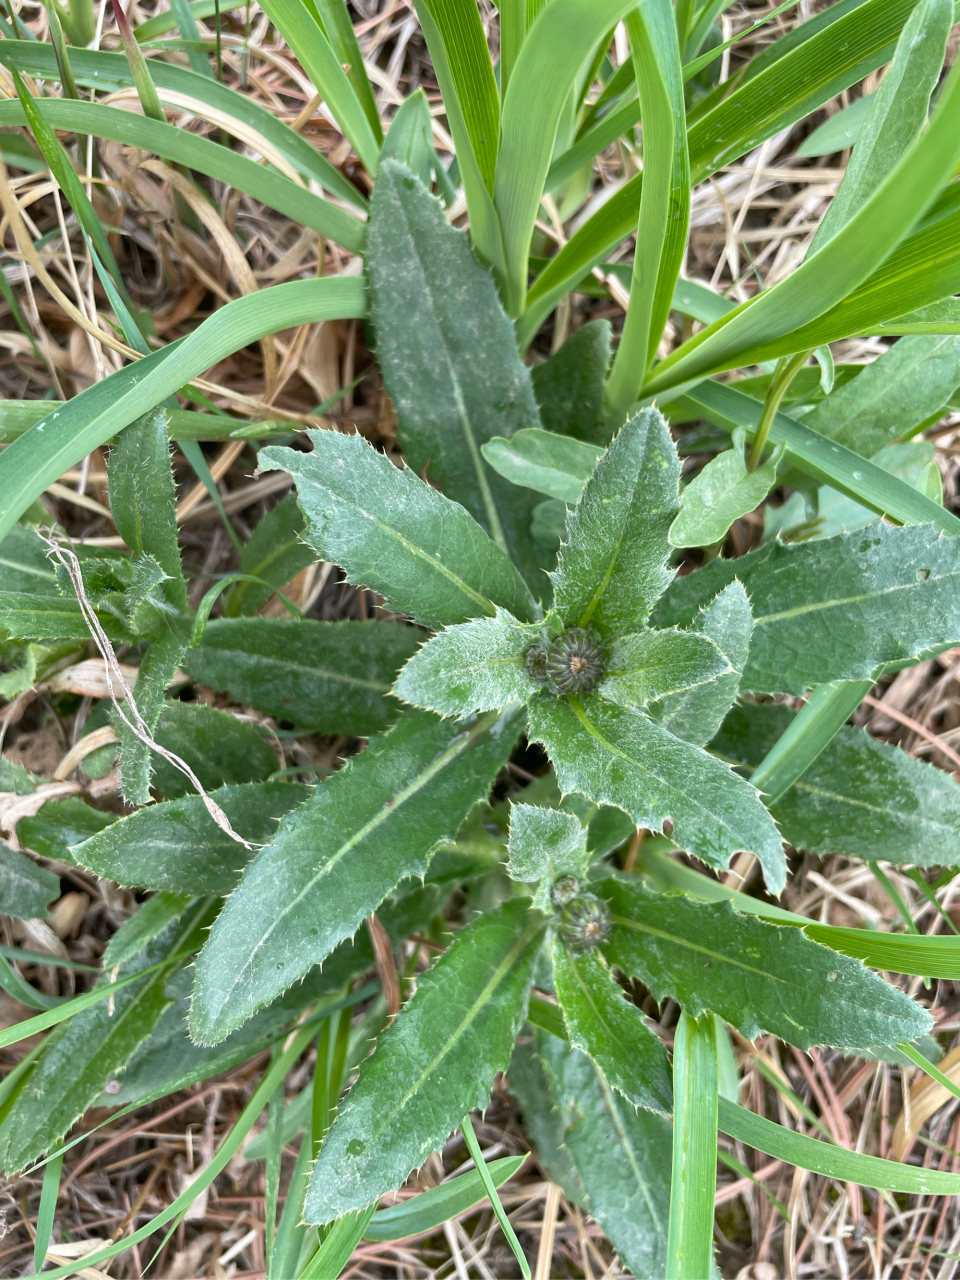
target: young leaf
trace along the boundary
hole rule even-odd
[[[753,1040],[765,1030],[804,1050],[820,1043],[853,1050],[910,1040],[928,1031],[931,1023],[926,1011],[857,962],[811,940],[800,930],[740,914],[727,904],[708,904],[678,894],[657,894],[638,883],[610,879],[594,888],[610,903],[614,926],[603,949],[609,961],[646,984],[658,1000],[673,996],[695,1017],[710,1010]]]
[[[501,710],[515,702],[527,702],[540,689],[527,671],[526,655],[537,643],[540,629],[518,623],[509,613],[499,609],[494,619],[485,618],[446,629],[431,639],[413,656],[402,670],[394,688],[395,695],[413,705],[423,707],[443,715],[469,716],[479,711]]]
[[[666,593],[652,617],[656,626],[687,625],[702,605],[735,577],[746,587],[754,612],[754,630],[742,684],[749,690],[801,694],[813,685],[837,680],[868,680],[884,662],[905,663],[930,648],[960,641],[960,540],[939,535],[930,525],[895,527],[879,522],[865,530],[804,544],[771,543],[734,561],[717,559],[701,571],[677,580]]]
[[[665,563],[670,550],[666,535],[678,508],[679,461],[665,421],[656,409],[646,409],[626,423],[597,465],[567,525],[568,542],[562,547],[557,570],[552,575],[556,608],[565,622],[597,629],[604,637],[620,635],[640,629],[672,576]]]
[[[426,191],[430,188],[434,152],[431,119],[429,105],[423,89],[418,89],[403,101],[392,120],[381,151],[381,162],[387,159],[394,160],[411,171]]]
[[[705,746],[715,734],[738,693],[742,674],[749,652],[753,621],[749,600],[741,583],[735,581],[726,587],[694,620],[693,626],[717,645],[734,669],[704,685],[697,685],[686,691],[672,694],[646,707],[647,714],[675,736],[698,746]]]
[[[551,909],[549,887],[562,877],[571,876],[578,880],[586,879],[589,857],[587,846],[587,830],[576,815],[556,809],[539,807],[534,805],[516,803],[511,806],[508,848],[508,872],[512,879],[524,883],[543,882],[535,898],[535,905],[548,913]]]
[[[216,1043],[354,933],[402,878],[424,873],[437,846],[451,840],[472,806],[486,797],[494,777],[509,755],[521,725],[516,713],[499,720],[493,714],[469,727],[445,723],[426,712],[407,712],[398,724],[315,792],[313,797],[285,820],[269,845],[259,853],[223,910],[197,962],[197,984],[191,1014],[191,1035],[200,1043]]]
[[[949,773],[914,758],[898,747],[876,741],[863,729],[841,728],[797,782],[770,806],[787,842],[821,855],[833,854],[919,866],[960,866],[960,788]],[[746,704],[733,708],[710,748],[725,759],[757,766],[795,719],[788,707]]]
[[[48,904],[60,894],[60,878],[39,866],[29,858],[0,842],[0,913],[23,919],[43,918],[48,915]]]
[[[533,1045],[518,1043],[509,1070],[509,1087],[521,1103],[525,1126],[552,1181],[561,1186],[567,1198],[589,1212],[612,1242],[622,1262],[638,1280],[661,1280],[665,1273],[665,1246],[669,1210],[672,1126],[669,1120],[651,1110],[637,1109],[618,1097],[598,1065],[577,1049],[541,1030],[535,1030]]]
[[[803,140],[796,151],[797,156],[807,158],[833,154],[855,145],[872,104],[873,94],[865,94],[830,117]]]
[[[870,459],[884,446],[943,409],[960,383],[960,336],[947,334],[932,336],[906,336],[895,343],[875,361],[867,364],[855,379],[834,391],[803,417],[804,425]]]
[[[662,1041],[648,1026],[639,1009],[631,1003],[596,952],[571,953],[555,941],[553,947],[553,972],[558,996],[571,1043],[595,1060],[610,1083],[632,1104],[669,1116],[673,1109],[673,1094],[669,1061]]]
[[[100,1099],[103,1086],[110,1074],[123,1068],[139,1044],[153,1031],[167,1003],[164,985],[165,970],[161,968],[122,989],[109,1001],[104,1000],[70,1018],[46,1043],[41,1057],[4,1128],[3,1163],[9,1173],[20,1169],[49,1150],[83,1112]],[[201,903],[182,918],[174,921],[120,972],[125,978],[199,943],[201,926],[210,921],[209,903]]]
[[[383,162],[373,194],[367,256],[378,361],[399,417],[398,436],[410,465],[453,500],[462,504],[504,552],[513,555],[536,596],[546,588],[541,570],[548,563],[529,536],[529,523],[535,499],[517,492],[488,468],[479,450],[493,435],[510,437],[520,428],[541,426],[529,374],[519,357],[513,328],[498,299],[492,276],[475,258],[463,234],[448,224],[441,206],[404,167],[394,162]]]
[[[169,698],[164,704],[155,731],[156,742],[188,763],[205,789],[211,791],[228,784],[239,784],[263,781],[279,767],[273,751],[256,728],[232,715],[200,703],[188,703]],[[183,773],[158,755],[154,763],[154,784],[167,800],[193,793],[193,786]]]
[[[533,367],[530,373],[543,427],[548,431],[592,443],[606,443],[605,434],[600,424],[604,387],[611,356],[611,328],[608,320],[593,320],[583,325],[547,360]]]
[[[319,430],[310,434],[315,450],[309,454],[272,446],[259,454],[261,468],[280,467],[290,472],[297,481],[300,503],[308,522],[303,538],[324,558],[343,566],[349,581],[367,586],[382,593],[389,607],[435,628],[494,613],[498,604],[528,622],[536,611],[531,595],[511,562],[464,508],[424,482],[409,468],[400,469],[359,437]]]
[[[251,854],[214,824],[200,796],[192,795],[152,805],[119,820],[70,850],[77,864],[124,885],[181,893],[187,886],[192,892],[225,895],[235,887]],[[312,788],[284,782],[270,782],[252,785],[224,786],[211,794],[220,806],[235,829],[254,845],[274,838],[279,820],[310,797]]]
[[[262,518],[240,553],[240,570],[245,573],[281,588],[316,560],[315,552],[299,537],[305,526],[305,520],[293,495],[289,495]],[[255,614],[271,598],[269,587],[247,581],[237,583],[227,595],[224,612],[229,617]]]
[[[529,488],[570,504],[576,504],[583,488],[603,450],[598,446],[536,428],[526,428],[517,432],[511,440],[497,435],[480,447],[484,458],[495,471],[515,485]]]
[[[325,1140],[313,1172],[303,1215],[308,1222],[327,1222],[393,1190],[433,1151],[438,1150],[464,1113],[486,1106],[495,1074],[505,1068],[523,1018],[545,921],[520,899],[481,916],[459,934],[451,947],[418,982],[416,994],[380,1039],[375,1053],[366,1061]]]
[[[715,1264],[713,1256],[713,1227],[716,1190],[718,1084],[717,1032],[712,1018],[694,1019],[683,1009],[675,1038],[673,1072],[675,1101],[672,1176],[666,1271],[667,1280],[684,1280],[691,1276],[710,1275]]]
[[[745,432],[742,427],[734,430],[732,448],[714,457],[684,489],[681,496],[681,509],[670,528],[668,536],[672,547],[708,546],[723,540],[733,522],[759,506],[777,482],[777,469],[785,450],[785,445],[778,446],[767,460],[753,471],[748,471],[744,456]]]
[[[757,792],[718,761],[697,748],[675,738],[638,711],[616,707],[592,694],[579,700],[539,697],[530,704],[530,737],[543,743],[553,761],[562,791],[579,791],[596,801],[617,806],[629,814],[637,826],[660,831],[667,825],[678,845],[719,870],[725,868],[736,851],[749,850],[760,859],[768,887],[777,894],[785,883],[785,861],[780,837]]]
[[[388,696],[397,672],[422,642],[422,633],[415,628],[390,623],[345,621],[324,623],[308,619],[218,619],[208,623],[200,645],[186,653],[182,664],[194,679],[278,719],[315,728],[322,733],[367,735],[385,729],[400,710]]]
[[[690,631],[645,629],[634,634],[620,637],[611,647],[604,680],[599,687],[600,696],[622,706],[640,708],[652,701],[693,689],[733,673],[732,665],[713,640],[700,632]]]

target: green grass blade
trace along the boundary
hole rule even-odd
[[[957,1195],[960,1191],[960,1175],[918,1167],[855,1152],[796,1133],[721,1098],[719,1105],[719,1125],[720,1131],[774,1158],[829,1178],[873,1188],[915,1195]]]
[[[344,1215],[333,1224],[320,1247],[300,1273],[298,1280],[336,1280],[346,1266],[354,1250],[362,1238],[377,1207],[375,1202],[364,1210]]]
[[[500,86],[501,96],[505,95],[522,45],[526,36],[527,24],[527,0],[500,0],[499,8],[500,18]]]
[[[179,28],[184,35],[183,28],[180,24],[178,10],[172,6],[170,10],[165,10],[137,26],[135,33],[139,42],[149,41],[168,32]],[[203,20],[214,15],[217,9],[217,0],[191,0],[187,7],[194,21]]]
[[[0,538],[4,537],[19,517],[50,484],[92,450],[213,364],[270,332],[325,319],[362,317],[366,309],[364,282],[358,278],[332,277],[284,283],[225,305],[186,338],[114,374],[81,393],[12,443],[0,456]]]
[[[457,1176],[423,1193],[375,1212],[363,1239],[373,1241],[396,1240],[434,1230],[450,1219],[464,1213],[487,1198],[487,1194],[479,1166],[474,1170]],[[518,1172],[527,1157],[519,1156],[495,1160],[483,1166],[495,1187],[499,1187]]]
[[[351,19],[344,0],[314,0],[328,39],[333,46],[369,124],[378,146],[383,140],[383,131],[375,100]]]
[[[281,434],[288,436],[291,431],[298,429],[298,424],[278,419],[250,423],[227,415],[214,415],[179,409],[168,412],[168,433],[171,440],[221,441],[236,438],[261,439]],[[63,407],[63,402],[43,400],[0,400],[0,444],[9,444],[45,418]]]
[[[176,25],[184,42],[200,42],[200,36],[196,15],[188,0],[171,0],[171,10],[175,17]],[[209,59],[204,53],[196,50],[188,52],[187,57],[193,71],[211,80],[214,78]],[[134,36],[138,43],[142,43],[139,29],[135,29]]]
[[[43,1011],[56,1008],[64,1003],[66,998],[46,995],[31,986],[4,957],[0,957],[0,987],[26,1007]]]
[[[159,154],[241,190],[300,223],[327,236],[348,249],[360,252],[364,243],[364,225],[359,219],[284,177],[216,143],[175,126],[112,107],[94,103],[44,99],[43,116],[51,127],[80,131]],[[0,104],[0,125],[22,125],[28,122],[21,102],[7,101]],[[101,226],[96,236],[85,226],[100,253]],[[112,254],[103,260],[110,264]],[[67,186],[64,190],[72,201]]]
[[[960,520],[937,503],[912,488],[903,481],[833,441],[819,435],[782,412],[777,412],[770,430],[769,439],[772,444],[786,443],[786,461],[823,484],[827,484],[880,514],[903,524],[933,523],[940,531],[953,535],[960,533]],[[729,385],[707,380],[688,390],[676,402],[679,407],[688,408],[728,431],[742,425],[751,439],[760,420],[762,405]]]
[[[162,101],[166,90],[194,98],[199,111],[205,105],[252,128],[268,141],[301,172],[314,178],[329,191],[362,210],[366,210],[367,202],[354,185],[301,136],[251,98],[184,67],[155,58],[150,65],[151,75]],[[70,54],[72,69],[79,85],[102,90],[120,88],[131,84],[133,79],[123,54],[72,48]],[[0,63],[44,79],[56,79],[56,63],[49,46],[30,41],[1,41],[0,46]],[[144,27],[138,27],[134,34],[138,36]]]
[[[531,1273],[528,1262],[511,1223],[500,1201],[494,1181],[485,1161],[468,1114],[461,1122],[461,1128],[469,1152],[474,1161],[486,1194],[489,1199],[498,1222],[520,1266],[524,1280],[530,1280]]]
[[[34,1245],[34,1264],[38,1273],[42,1270],[51,1238],[55,1218],[63,1164],[62,1144],[58,1143],[59,1151],[45,1166],[38,1212]]]
[[[525,41],[504,100],[501,123],[502,137],[493,192],[502,227],[506,259],[505,304],[509,313],[519,317],[525,306],[528,252],[564,105],[578,71],[599,39],[632,8],[632,0],[553,0],[541,14]]]
[[[644,174],[629,304],[620,341],[604,397],[609,428],[621,425],[639,394],[668,318],[673,292],[686,251],[690,198],[689,164],[684,123],[684,95],[676,24],[670,0],[645,0],[625,19],[630,39],[644,123]]]
[[[667,1280],[703,1280],[711,1274],[715,1191],[716,1185],[718,1083],[716,1035],[712,1018],[693,1019],[684,1010],[681,1014],[674,1046],[674,1141],[666,1272]]]
[[[374,176],[379,160],[380,140],[376,137],[362,105],[334,48],[308,6],[300,0],[264,0],[262,7],[293,52],[326,102],[339,127],[350,142],[368,173]]]
[[[908,1057],[928,1075],[956,1098],[960,1099],[960,1087],[942,1072],[911,1044],[904,1042],[896,1047]]]

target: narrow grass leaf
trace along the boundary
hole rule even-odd
[[[712,1017],[697,1019],[682,1010],[674,1044],[673,1077],[675,1107],[671,1194],[667,1243],[666,1280],[685,1280],[710,1274],[713,1261],[713,1223],[716,1180],[717,1142],[718,1072],[716,1035]]]

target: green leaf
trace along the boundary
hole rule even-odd
[[[673,1109],[673,1094],[669,1061],[662,1041],[648,1026],[643,1015],[624,993],[598,954],[591,952],[574,955],[554,940],[553,949],[553,975],[570,1041],[596,1062],[609,1082],[635,1107],[643,1107],[669,1117]]]
[[[366,105],[358,97],[342,63],[311,7],[296,0],[265,0],[264,10],[327,103],[337,123],[353,147],[368,173],[372,175],[376,172],[381,138],[375,134],[365,110]]]
[[[56,572],[47,556],[48,547],[35,530],[18,525],[13,527],[0,544],[0,588],[4,592],[12,591],[38,595],[55,596],[59,595]]]
[[[325,1235],[320,1247],[300,1273],[301,1280],[336,1280],[348,1264],[351,1256],[363,1237],[376,1208],[376,1203],[371,1203],[364,1209],[349,1213],[335,1221]]]
[[[13,638],[89,640],[90,632],[78,601],[59,596],[37,595],[11,591],[0,591],[0,628]],[[109,639],[129,641],[130,635],[118,619],[106,613],[99,613],[100,622]]]
[[[0,913],[23,919],[43,918],[48,915],[48,904],[61,893],[59,877],[44,869],[24,855],[16,852],[5,844],[0,843]]]
[[[642,708],[652,701],[691,690],[734,672],[731,663],[713,640],[697,631],[659,630],[647,629],[618,639],[612,644],[604,679],[598,690],[601,697],[624,707]]]
[[[916,336],[903,338],[885,351],[877,360],[866,365],[856,378],[839,388],[804,415],[803,425],[868,458],[893,440],[945,408],[960,383],[960,337],[954,335]]]
[[[194,679],[278,719],[317,728],[321,733],[365,735],[385,729],[399,710],[387,696],[397,672],[422,641],[422,633],[411,627],[374,621],[324,623],[306,619],[249,619],[218,619],[207,625],[201,644],[186,653],[183,665]]]
[[[316,9],[320,16],[325,33],[334,48],[377,141],[382,141],[383,134],[375,99],[364,64],[363,57],[346,3],[342,0],[315,0]]]
[[[960,542],[940,535],[929,525],[897,528],[878,522],[865,530],[804,544],[771,543],[734,561],[716,560],[704,569],[677,581],[667,592],[653,616],[658,625],[683,625],[691,620],[699,606],[736,577],[748,591],[754,612],[754,631],[743,683],[751,691],[802,693],[813,685],[836,680],[867,680],[886,662],[906,663],[930,648],[960,640]]]
[[[40,856],[71,864],[74,860],[70,847],[95,834],[115,821],[115,815],[97,810],[78,797],[72,797],[61,801],[44,804],[36,814],[21,818],[17,825],[17,833],[20,843]],[[8,789],[0,785],[0,790]]]
[[[536,596],[548,588],[541,571],[548,563],[529,538],[529,522],[534,500],[531,495],[520,495],[486,466],[479,449],[494,435],[511,437],[517,429],[541,425],[529,373],[519,358],[513,327],[498,300],[492,275],[477,262],[463,233],[449,226],[440,204],[397,162],[384,162],[373,195],[367,258],[379,365],[398,414],[398,437],[411,467],[451,499],[462,504],[504,552],[513,555]]]
[[[484,1202],[486,1196],[479,1172],[473,1169],[424,1192],[376,1212],[370,1221],[363,1238],[372,1241],[400,1240],[410,1236],[428,1233]],[[490,1161],[486,1167],[494,1184],[498,1189],[518,1172],[527,1157],[519,1156]]]
[[[153,1030],[167,1003],[162,966],[149,975],[117,992],[113,998],[76,1014],[48,1039],[39,1061],[4,1127],[3,1164],[10,1174],[44,1154],[100,1096],[107,1076],[123,1067],[138,1046]],[[120,977],[129,977],[178,953],[199,939],[200,928],[210,920],[209,904],[201,903],[181,919],[173,921],[138,956],[123,967]]]
[[[420,88],[404,100],[393,118],[381,152],[381,162],[386,159],[394,160],[408,168],[423,186],[429,191],[434,157],[432,127],[429,106],[424,90]]]
[[[865,94],[830,117],[802,141],[796,151],[798,157],[810,158],[825,155],[830,155],[855,145],[860,135],[864,121],[872,104],[873,94]]]
[[[307,525],[303,538],[325,559],[341,565],[350,581],[380,591],[389,607],[436,628],[486,614],[493,617],[499,604],[526,621],[535,616],[535,605],[516,569],[466,510],[425,483],[407,466],[402,471],[360,437],[318,430],[310,433],[315,449],[309,454],[273,447],[260,451],[261,468],[281,467],[295,476]]]
[[[18,438],[0,454],[0,538],[4,538],[17,519],[51,483],[126,426],[214,364],[258,338],[281,329],[331,318],[361,317],[366,309],[363,280],[341,276],[283,283],[225,304],[184,339],[120,370],[83,391]],[[253,165],[269,184],[280,180],[256,164]],[[170,127],[175,137],[199,140],[194,134]],[[126,111],[116,112],[127,119],[156,124]],[[232,155],[215,143],[209,143],[214,150]],[[215,171],[201,164],[198,169],[211,174]]]
[[[723,540],[734,521],[758,507],[777,483],[777,470],[786,446],[780,444],[762,465],[748,472],[744,455],[745,433],[743,427],[734,430],[732,448],[714,457],[682,491],[680,511],[670,528],[668,537],[673,547],[709,546]]]
[[[140,664],[136,687],[136,701],[141,719],[151,732],[155,729],[166,700],[165,694],[176,673],[189,641],[189,632],[182,618],[176,628],[172,627],[151,644]],[[144,805],[149,803],[152,768],[151,750],[138,734],[134,733],[116,706],[110,714],[120,742],[119,766],[121,793],[128,804]]]
[[[496,1220],[502,1231],[520,1267],[523,1280],[531,1280],[531,1273],[528,1261],[507,1214],[501,1202],[486,1166],[480,1146],[469,1115],[465,1115],[460,1126],[468,1152],[480,1174]]]
[[[587,831],[577,816],[560,810],[515,802],[511,807],[507,870],[512,879],[524,883],[543,882],[534,900],[536,906],[546,912],[551,912],[549,889],[557,880],[570,875],[579,880],[586,879],[589,860],[587,845]]]
[[[600,1069],[588,1056],[566,1043],[538,1029],[533,1045],[518,1043],[509,1069],[509,1086],[521,1104],[526,1129],[551,1180],[561,1186],[567,1198],[589,1212],[614,1245],[624,1266],[639,1280],[663,1280],[669,1207],[672,1130],[670,1121],[652,1111],[636,1109],[618,1097]]]
[[[562,791],[578,791],[599,802],[614,805],[626,811],[637,826],[659,831],[666,825],[679,845],[718,870],[726,867],[735,852],[749,849],[760,860],[768,887],[777,894],[785,882],[785,864],[780,835],[755,790],[713,757],[674,737],[639,712],[616,707],[592,694],[579,700],[539,697],[530,704],[530,738],[543,743],[553,762]]]
[[[240,553],[240,571],[281,588],[316,560],[316,554],[300,538],[306,523],[293,495],[289,495],[262,518]],[[268,586],[249,582],[237,582],[226,600],[224,613],[230,617],[255,614],[272,597]]]
[[[468,728],[440,721],[428,713],[408,712],[389,733],[374,741],[284,821],[268,846],[260,852],[224,908],[197,963],[197,985],[191,1013],[191,1034],[200,1043],[215,1043],[286,988],[358,928],[403,877],[424,873],[436,848],[451,840],[472,806],[486,797],[494,777],[509,755],[521,726],[518,715],[486,717]]]
[[[748,657],[753,624],[749,600],[741,583],[735,581],[726,587],[693,620],[694,628],[715,643],[734,669],[706,684],[696,685],[685,691],[671,694],[646,707],[647,714],[676,737],[703,747],[715,734],[738,693],[742,673]]]
[[[787,842],[819,854],[839,853],[845,856],[919,866],[960,866],[960,788],[949,773],[914,758],[898,747],[877,741],[862,729],[842,728],[797,781],[770,807]],[[733,708],[710,747],[725,759],[757,766],[796,718],[788,707],[748,704]]]
[[[517,432],[512,439],[495,436],[480,447],[483,456],[493,469],[515,485],[526,487],[571,504],[578,502],[584,483],[589,478],[603,449],[570,437],[558,436],[538,428],[526,428]]]
[[[254,726],[232,715],[200,703],[188,703],[169,698],[163,705],[155,732],[155,738],[162,747],[178,755],[192,768],[205,790],[212,791],[226,784],[240,784],[263,781],[279,767],[274,752]],[[193,793],[193,786],[183,773],[158,754],[154,760],[154,784],[167,800]]]
[[[667,1280],[685,1280],[689,1277],[710,1275],[715,1264],[713,1254],[713,1226],[716,1189],[718,1085],[717,1032],[712,1018],[695,1019],[682,1010],[674,1044],[673,1079],[675,1101],[672,1176],[666,1271]]]
[[[678,507],[679,461],[665,421],[656,409],[646,409],[627,422],[596,466],[574,512],[568,516],[567,542],[563,545],[557,570],[552,574],[556,608],[564,622],[597,629],[603,637],[615,637],[641,628],[672,576],[665,563],[670,550],[666,534]]]
[[[495,1074],[505,1068],[524,1014],[545,921],[521,899],[484,914],[464,929],[435,965],[418,979],[416,994],[379,1040],[376,1051],[365,1063],[325,1140],[313,1171],[303,1216],[309,1222],[326,1222],[397,1188],[430,1152],[439,1150],[462,1116],[476,1107],[486,1108]]]
[[[751,1040],[765,1030],[804,1050],[819,1043],[852,1050],[910,1040],[930,1030],[928,1013],[856,961],[814,942],[799,930],[738,913],[727,904],[708,904],[677,894],[655,894],[639,883],[611,879],[594,888],[610,903],[614,927],[603,949],[609,961],[644,982],[659,1001],[670,995],[695,1017],[711,1010]]]
[[[843,227],[865,203],[915,140],[926,123],[930,97],[939,80],[950,30],[954,22],[953,0],[922,0],[916,7],[903,28],[892,63],[877,92],[872,96],[870,109],[862,125],[842,182],[816,232],[810,251],[815,252]]]
[[[71,849],[74,859],[82,866],[122,884],[165,891],[227,894],[236,886],[250,853],[216,826],[199,796],[192,795],[146,807],[118,821]],[[252,843],[266,842],[275,836],[277,822],[311,796],[312,788],[283,782],[221,787],[211,795],[224,811],[234,828]]]
[[[527,671],[526,655],[538,642],[539,628],[518,623],[509,613],[499,609],[494,619],[485,618],[446,629],[428,641],[408,662],[401,672],[394,689],[396,695],[412,705],[423,707],[443,715],[468,716],[478,711],[501,710],[516,702],[527,702],[540,688]]]
[[[173,921],[179,918],[191,904],[191,895],[180,893],[160,893],[154,895],[145,902],[129,917],[113,935],[103,954],[102,965],[105,972],[125,964],[137,956]]]
[[[574,332],[548,360],[534,366],[530,373],[543,427],[548,431],[588,442],[600,441],[605,435],[601,423],[603,392],[611,356],[611,332],[609,320],[591,320]]]
[[[832,1179],[912,1195],[955,1195],[960,1193],[960,1175],[875,1157],[817,1140],[785,1128],[721,1098],[718,1123],[720,1131],[774,1158]]]

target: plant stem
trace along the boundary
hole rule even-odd
[[[778,362],[768,391],[747,463],[748,470],[753,470],[760,464],[769,433],[780,404],[795,375],[805,363],[809,355],[809,351],[804,351],[788,358],[783,356]]]

